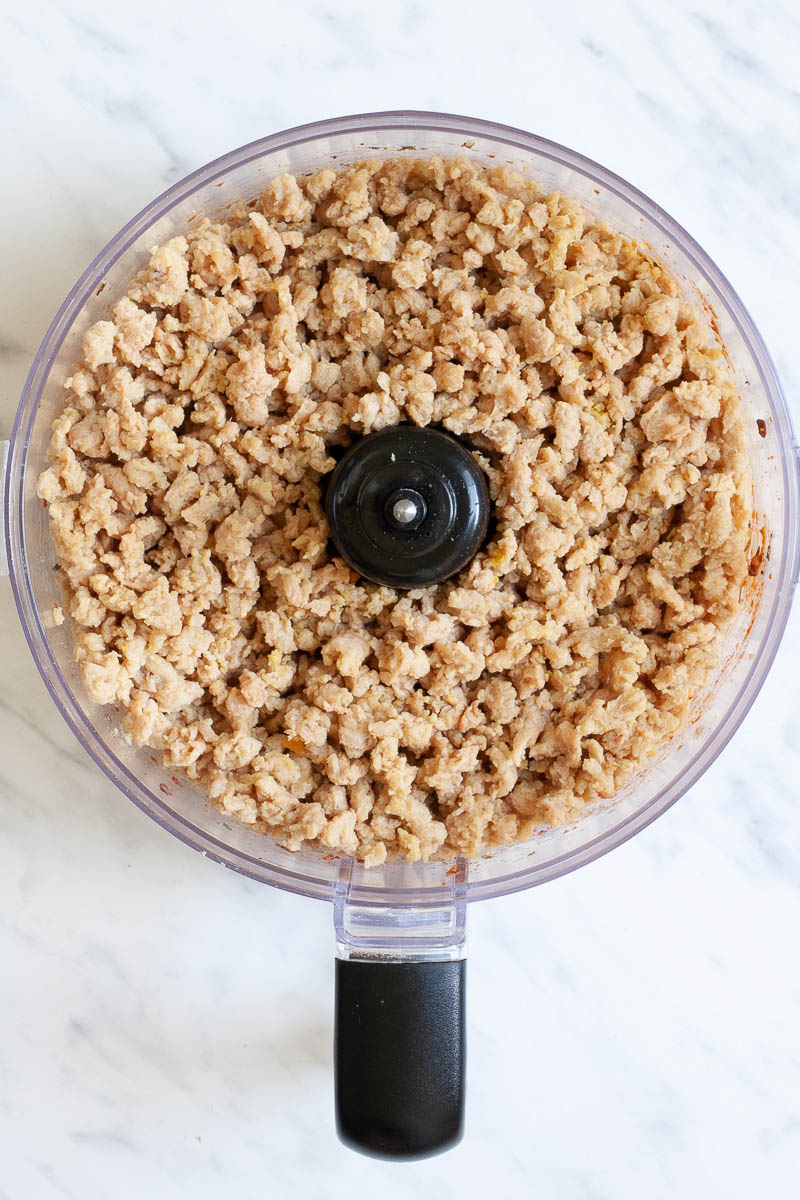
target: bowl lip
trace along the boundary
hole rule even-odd
[[[101,278],[147,228],[185,198],[231,170],[272,153],[325,137],[354,133],[377,133],[408,128],[410,134],[424,130],[487,138],[574,169],[616,195],[671,238],[722,299],[751,356],[775,422],[790,435],[791,444],[780,457],[785,536],[779,562],[773,565],[783,586],[776,590],[764,639],[724,717],[711,735],[705,738],[678,777],[668,781],[644,807],[627,815],[606,831],[550,860],[544,869],[513,864],[507,873],[469,881],[463,888],[469,901],[513,893],[560,877],[604,855],[648,826],[690,788],[724,749],[752,705],[768,673],[785,630],[800,563],[800,491],[794,456],[798,453],[790,414],[774,363],[750,315],[730,282],[696,240],[656,202],[618,175],[578,151],[512,126],[455,114],[404,109],[352,115],[303,124],[257,139],[214,159],[177,181],[144,207],[106,243],[72,287],[43,336],[26,379],[12,429],[9,460],[4,483],[5,539],[13,594],[27,643],[41,676],[60,713],[90,756],[116,787],[158,824],[200,853],[248,877],[302,895],[332,900],[337,882],[266,862],[223,842],[176,813],[147,789],[147,803],[137,792],[138,780],[100,739],[57,664],[40,618],[26,567],[24,497],[26,454],[41,393],[64,338]],[[366,882],[355,889],[366,902],[407,904],[441,902],[441,886],[393,890]]]

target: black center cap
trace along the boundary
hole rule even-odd
[[[401,424],[366,436],[349,448],[329,478],[325,504],[331,535],[340,554],[357,572],[374,582],[402,589],[426,586],[453,576],[470,561],[486,536],[490,505],[487,481],[471,452],[454,437],[440,430]]]

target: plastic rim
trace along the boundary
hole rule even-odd
[[[303,125],[254,141],[194,171],[146,206],[102,249],[71,290],[49,326],[30,368],[14,423],[4,489],[5,537],[14,597],[29,647],[45,684],[60,712],[93,760],[129,799],[171,833],[207,856],[247,876],[307,896],[331,900],[335,882],[266,862],[232,847],[179,816],[152,792],[143,793],[137,780],[100,739],[72,693],[53,656],[37,607],[27,567],[24,497],[25,465],[33,421],[48,375],[64,338],[102,277],[146,229],[182,200],[236,167],[325,136],[407,129],[411,135],[424,130],[487,138],[576,170],[612,193],[660,227],[720,295],[755,364],[777,426],[791,435],[791,420],[773,362],[753,322],[733,287],[695,240],[659,206],[620,177],[586,157],[556,143],[510,126],[457,115],[402,110],[350,116]],[[545,869],[522,868],[465,884],[469,901],[506,894],[562,876],[614,849],[650,824],[691,787],[722,751],[749,710],[771,666],[787,622],[800,563],[800,497],[793,459],[787,452],[780,459],[786,535],[775,569],[782,584],[773,598],[766,635],[730,707],[711,737],[705,740],[679,777],[668,782],[647,804],[600,835],[551,860]],[[439,887],[405,889],[400,892],[364,885],[358,891],[383,903],[415,903],[440,894]]]

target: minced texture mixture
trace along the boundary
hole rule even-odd
[[[721,350],[647,249],[507,168],[486,169],[473,162],[406,159],[274,179],[259,197],[160,245],[109,316],[89,329],[51,440],[51,466],[39,479],[63,573],[76,657],[89,695],[121,710],[125,734],[201,785],[220,809],[288,846],[354,855],[367,864],[477,854],[575,818],[591,799],[610,796],[673,735],[718,662],[722,633],[736,611],[746,573],[752,495],[739,402]],[[360,579],[331,549],[323,508],[325,479],[339,450],[361,435],[401,422],[444,427],[470,444],[490,482],[497,530],[462,574],[444,584],[403,593]]]

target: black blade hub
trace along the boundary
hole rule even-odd
[[[486,537],[490,504],[487,480],[470,450],[450,434],[436,429],[401,424],[369,435],[348,448],[329,479],[325,504],[332,538],[340,554],[358,573],[374,582],[405,590],[437,583],[457,573],[470,561]]]

